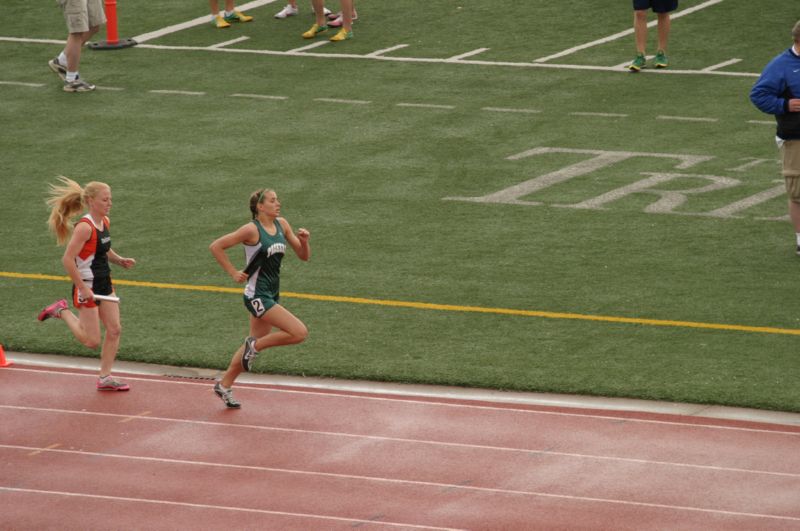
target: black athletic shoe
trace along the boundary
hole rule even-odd
[[[243,370],[247,372],[251,371],[252,364],[255,360],[258,354],[258,353],[255,349],[255,345],[257,338],[250,336],[245,339],[244,347],[244,351],[241,362]]]
[[[241,404],[233,398],[232,389],[225,390],[222,386],[220,382],[216,382],[214,387],[214,391],[222,400],[228,408],[240,408]]]

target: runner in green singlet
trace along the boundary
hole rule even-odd
[[[300,343],[306,339],[308,331],[304,323],[279,303],[279,279],[281,262],[288,244],[302,261],[310,259],[309,231],[300,227],[296,235],[287,221],[280,216],[280,203],[275,192],[269,189],[262,189],[250,195],[250,209],[253,219],[235,231],[218,238],[210,246],[211,253],[227,273],[238,283],[246,283],[244,293],[244,303],[250,314],[250,334],[235,353],[225,374],[214,386],[214,390],[228,408],[238,408],[242,405],[233,398],[231,387],[241,372],[250,370],[259,351],[267,348]],[[225,250],[241,243],[245,247],[246,267],[242,270],[237,270],[228,257]]]

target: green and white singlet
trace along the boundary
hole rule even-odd
[[[244,245],[247,266],[244,271],[249,275],[244,291],[244,302],[249,312],[256,317],[260,317],[279,302],[279,279],[281,262],[286,250],[286,240],[280,222],[276,218],[274,224],[276,231],[275,235],[269,235],[258,220],[252,220],[259,232],[259,241],[254,245]]]

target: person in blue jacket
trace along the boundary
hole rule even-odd
[[[792,28],[793,45],[770,61],[764,69],[760,77],[751,90],[750,97],[753,104],[763,112],[774,115],[777,123],[776,141],[780,150],[782,159],[782,173],[784,177],[789,200],[788,205],[789,215],[796,234],[796,254],[800,257],[800,20]]]

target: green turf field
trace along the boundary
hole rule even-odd
[[[206,249],[213,239],[247,222],[249,192],[266,185],[277,190],[290,224],[310,229],[313,256],[307,264],[287,255],[283,272],[284,305],[306,322],[312,335],[301,345],[276,349],[258,359],[259,372],[629,397],[800,411],[800,303],[795,282],[799,267],[780,177],[772,119],[750,105],[748,91],[766,62],[791,44],[790,30],[799,13],[790,2],[774,0],[681,1],[681,10],[698,9],[673,20],[668,71],[629,74],[622,68],[634,55],[632,34],[566,52],[631,29],[631,3],[593,0],[570,12],[556,2],[413,1],[361,2],[353,40],[313,47],[299,36],[312,22],[307,0],[300,0],[301,15],[283,21],[271,18],[283,5],[278,1],[248,10],[256,21],[219,31],[207,23],[149,38],[130,50],[84,52],[80,74],[99,87],[93,94],[66,94],[47,64],[67,35],[56,3],[9,2],[5,11],[26,14],[0,31],[0,138],[2,198],[0,272],[0,286],[0,342],[11,350],[97,356],[74,341],[60,322],[34,320],[41,307],[68,293],[68,282],[36,278],[35,274],[63,276],[59,249],[46,229],[45,187],[59,175],[113,186],[113,249],[139,261],[133,271],[114,270],[122,302],[123,336],[119,359],[223,369],[247,331],[247,315],[238,294],[192,287],[236,288]],[[119,0],[120,37],[138,37],[206,15],[205,2]]]

